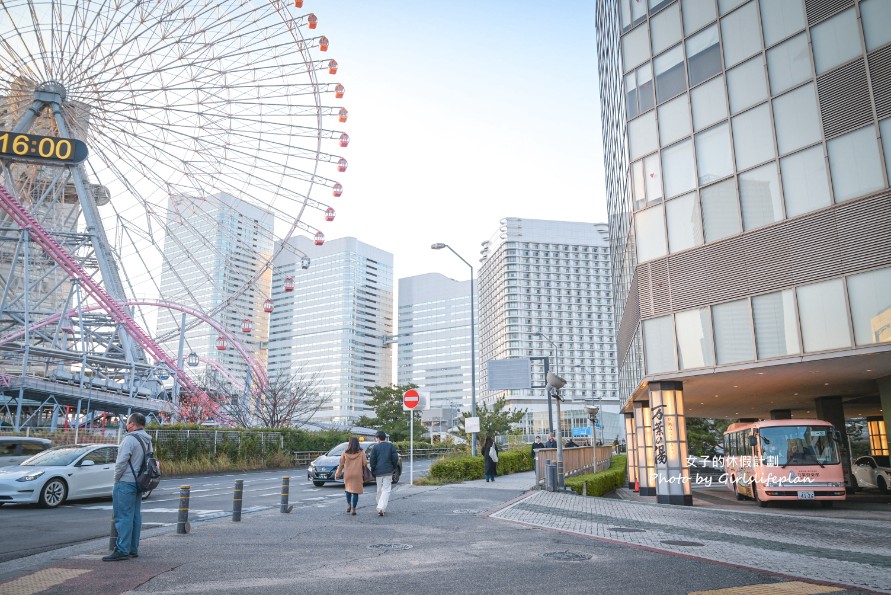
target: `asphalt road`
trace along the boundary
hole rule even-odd
[[[264,471],[165,479],[142,506],[144,529],[176,524],[181,485],[190,485],[190,522],[194,523],[222,517],[231,517],[235,480],[243,480],[242,515],[280,507],[282,476],[290,476],[289,501],[296,509],[321,508],[342,504],[344,500],[342,484],[329,483],[322,487],[316,487],[306,479],[306,468],[288,470]],[[37,505],[7,505],[0,507],[0,524],[3,534],[0,544],[0,563],[110,535],[112,503],[110,498],[71,501],[55,509],[45,509]],[[432,460],[414,460],[414,478],[423,477],[430,465]],[[409,460],[406,456],[400,484],[408,484],[410,477]],[[365,501],[373,497],[376,487],[372,484],[365,487]]]

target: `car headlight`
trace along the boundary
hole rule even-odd
[[[35,471],[15,480],[19,482],[33,481],[43,475],[46,472],[41,470],[42,471]]]
[[[316,468],[314,464],[310,464],[308,468],[308,471],[311,472],[315,472],[316,470]]]

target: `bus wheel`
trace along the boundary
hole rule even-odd
[[[758,496],[757,488],[754,485],[752,486],[753,490],[753,497],[758,506],[762,508],[766,508],[768,506],[768,502],[761,499]]]
[[[739,493],[738,486],[737,482],[736,481],[734,477],[731,481],[733,482],[733,488],[736,499],[736,500],[741,501],[745,499],[743,495]]]

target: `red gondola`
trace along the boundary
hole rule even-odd
[[[319,38],[319,45],[320,51],[327,51],[329,46],[329,40],[327,37],[323,36]]]
[[[340,136],[339,141],[340,147],[347,147],[349,143],[350,139],[349,135],[343,132]]]
[[[341,84],[337,84],[335,88],[335,97],[339,99],[343,98],[345,91],[345,87]]]
[[[333,187],[333,196],[335,197],[339,197],[342,195],[343,191],[343,186],[339,183],[335,183]]]
[[[332,207],[328,207],[325,212],[325,220],[329,222],[334,220],[335,216],[335,211]]]
[[[225,337],[221,335],[217,338],[215,346],[217,350],[222,351],[226,350],[227,348],[227,342]]]
[[[288,292],[292,292],[294,289],[294,278],[290,276],[286,276],[284,280],[284,291]]]
[[[242,329],[241,329],[243,333],[250,333],[252,330],[252,322],[250,318],[246,318],[242,320]]]
[[[294,6],[297,8],[302,8],[304,3],[304,0],[295,0],[294,2]]]
[[[310,13],[307,18],[308,25],[309,29],[316,29],[318,21],[317,16],[311,13]]]
[[[269,313],[273,311],[273,302],[271,298],[267,298],[264,302],[263,308],[265,312]]]
[[[341,108],[338,113],[338,118],[339,122],[343,123],[347,121],[348,117],[348,112],[345,108]]]
[[[332,75],[337,73],[338,63],[334,60],[330,60],[328,64],[329,74],[333,74]]]
[[[337,168],[338,172],[345,172],[347,168],[348,164],[348,163],[345,158],[340,158],[337,163]]]
[[[320,231],[315,234],[314,241],[315,245],[323,245],[324,243],[324,234]]]

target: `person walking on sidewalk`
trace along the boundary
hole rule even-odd
[[[376,434],[377,443],[372,448],[370,458],[371,470],[376,479],[377,487],[376,499],[377,503],[377,514],[383,517],[386,511],[392,487],[392,476],[398,464],[398,451],[392,443],[387,441],[387,434],[380,429]]]
[[[347,512],[356,515],[359,494],[363,494],[363,470],[368,464],[368,460],[356,437],[350,437],[347,448],[340,458],[338,467],[335,473],[335,480],[343,476],[345,493],[347,502]]]
[[[114,552],[102,558],[103,561],[117,561],[138,557],[138,552],[141,528],[141,494],[137,487],[136,476],[141,470],[146,453],[152,451],[152,439],[145,431],[145,416],[139,413],[133,413],[128,418],[126,424],[127,434],[120,445],[115,465],[113,495],[113,510],[114,524],[118,535]]]
[[[495,481],[495,477],[497,473],[498,451],[497,446],[495,445],[493,437],[491,435],[486,438],[483,449],[486,482]]]

